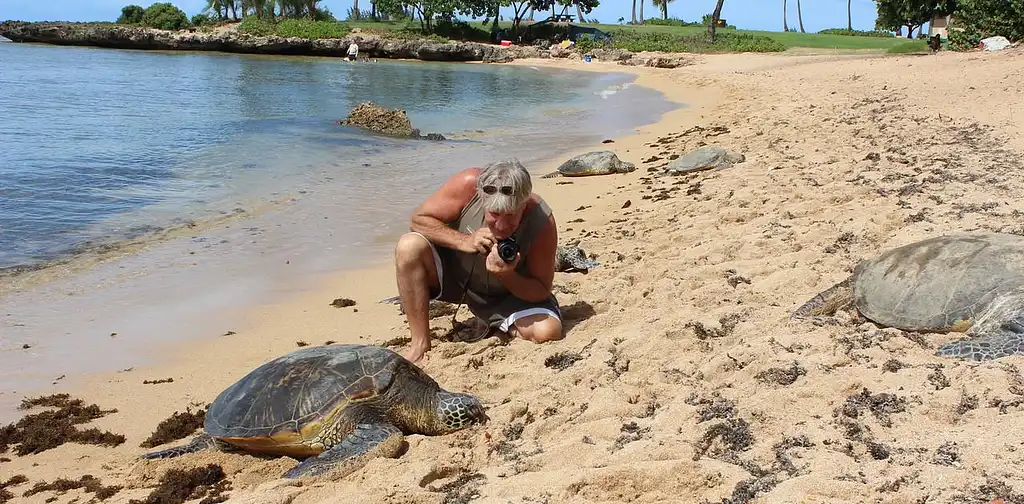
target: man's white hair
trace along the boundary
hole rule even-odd
[[[532,181],[529,173],[517,158],[493,162],[484,167],[478,178],[477,189],[482,205],[486,211],[501,213],[511,213],[519,209],[529,198],[532,193]],[[492,194],[488,194],[485,188],[489,189],[493,188]]]

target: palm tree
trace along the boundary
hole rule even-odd
[[[805,33],[804,27],[802,23],[802,14],[800,0],[797,0],[798,20],[800,31],[801,33]]]
[[[668,15],[667,10],[668,4],[674,0],[653,0],[653,4],[661,9],[662,15],[663,15],[663,19],[668,20]]]
[[[848,0],[848,30],[852,32],[852,10],[851,3],[852,5],[852,0]]]
[[[632,23],[630,24],[637,24],[637,0],[633,0],[632,9]]]
[[[788,32],[787,15],[787,1],[783,0],[783,26],[784,32]]]
[[[720,18],[724,0],[717,0],[716,7],[712,14],[712,18],[708,26],[707,31],[707,41],[710,45],[714,43],[716,25],[718,24]]]

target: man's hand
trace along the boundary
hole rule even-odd
[[[494,237],[490,229],[485,226],[480,228],[470,235],[465,235],[459,250],[466,253],[476,253],[487,254],[492,248],[497,241]]]
[[[485,264],[487,271],[499,277],[504,277],[515,273],[515,268],[519,261],[521,256],[518,252],[512,262],[506,263],[498,254],[496,246],[493,246],[485,259]]]

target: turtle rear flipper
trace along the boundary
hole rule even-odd
[[[852,283],[852,277],[849,277],[844,280],[821,292],[798,308],[792,313],[791,318],[798,319],[811,318],[823,316],[833,316],[838,310],[843,309],[851,305],[853,300]]]
[[[232,445],[218,440],[207,434],[203,433],[192,438],[189,443],[149,453],[143,454],[140,458],[147,459],[157,459],[177,457],[189,453],[204,451],[237,451],[238,449]]]
[[[403,433],[396,426],[389,424],[358,424],[352,433],[345,437],[342,441],[318,455],[305,459],[283,475],[286,478],[297,478],[307,476],[316,476],[340,468],[338,478],[360,469],[370,460],[377,457],[394,457],[400,452],[404,439]]]
[[[991,360],[1017,354],[1024,354],[1024,314],[1014,319],[1006,321],[996,327],[977,331],[969,331],[978,335],[943,344],[939,347],[935,354],[937,356],[959,358],[977,361]]]

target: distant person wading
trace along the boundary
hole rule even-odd
[[[485,168],[471,168],[456,173],[414,211],[409,232],[400,237],[395,250],[397,279],[400,301],[409,323],[412,342],[404,357],[416,363],[430,348],[428,304],[431,299],[465,304],[486,329],[485,336],[495,329],[537,343],[564,338],[558,302],[552,292],[557,246],[556,222],[546,202],[532,191],[532,182],[528,171],[517,159],[488,164]]]
[[[355,61],[357,58],[359,50],[358,44],[352,42],[348,48],[347,55],[349,61]]]

